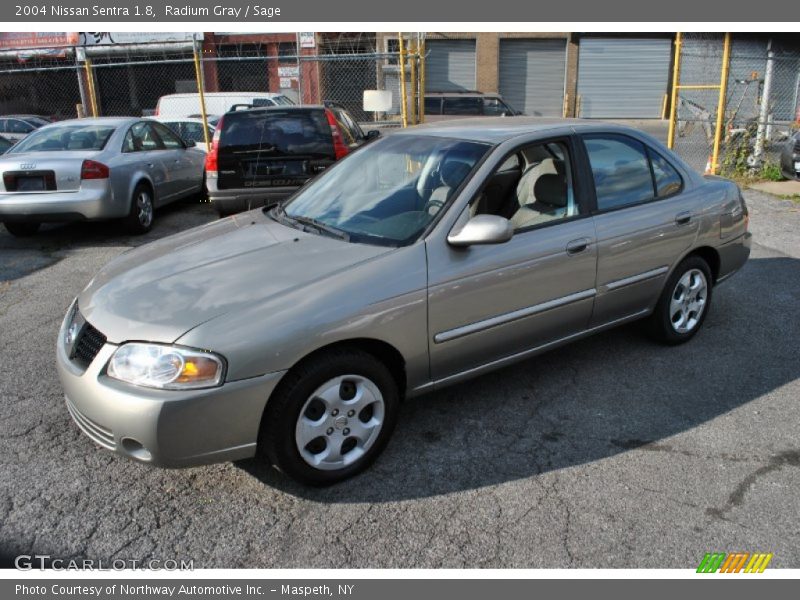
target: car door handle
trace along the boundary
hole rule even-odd
[[[676,214],[675,221],[677,225],[683,225],[689,223],[691,220],[692,216],[691,212],[687,211]]]
[[[572,255],[580,253],[586,250],[590,244],[591,240],[587,238],[580,238],[569,242],[566,247],[567,254]]]

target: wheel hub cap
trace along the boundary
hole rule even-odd
[[[670,304],[670,319],[673,329],[679,333],[687,333],[695,329],[700,321],[705,310],[708,296],[708,283],[704,273],[698,269],[691,269],[681,277],[672,293]]]
[[[296,424],[295,437],[297,450],[306,463],[320,470],[335,470],[345,468],[360,459],[375,443],[383,426],[385,411],[385,404],[379,388],[368,378],[358,375],[344,375],[329,380],[316,389],[307,400],[301,410]]]

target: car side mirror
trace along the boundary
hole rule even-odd
[[[366,133],[365,138],[368,140],[372,140],[376,139],[381,136],[381,132],[378,130],[371,130]]]
[[[455,247],[467,247],[473,245],[499,244],[509,241],[513,235],[513,226],[509,220],[497,215],[477,215],[469,220],[462,228],[449,234],[447,238],[448,244]]]

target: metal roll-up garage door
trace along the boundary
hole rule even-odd
[[[660,118],[667,89],[670,65],[671,39],[642,39],[584,38],[580,40],[578,78],[579,116],[591,118]]]
[[[425,65],[426,69],[426,77],[425,86],[427,91],[447,91],[474,90],[476,86],[476,61],[475,40],[428,40],[426,44],[427,56]]]
[[[530,116],[562,116],[563,110],[566,51],[566,39],[501,39],[499,50],[499,90],[504,99],[510,103],[512,107]]]

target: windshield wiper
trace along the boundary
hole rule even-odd
[[[324,223],[316,219],[299,215],[289,215],[281,204],[275,207],[275,211],[281,218],[290,222],[313,228],[320,234],[326,234],[332,237],[350,242],[350,236],[347,232]]]

